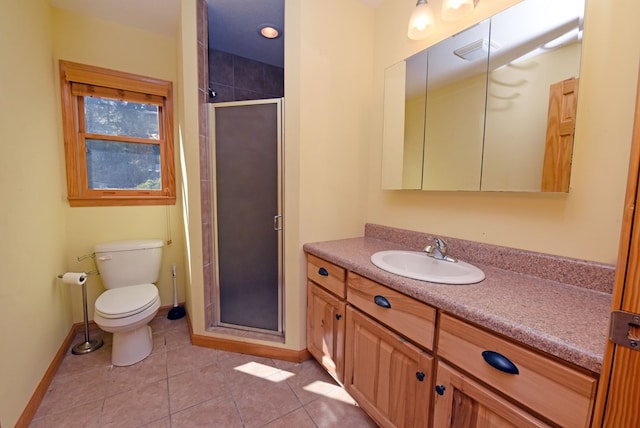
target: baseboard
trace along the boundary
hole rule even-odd
[[[51,383],[56,373],[64,358],[67,351],[72,345],[77,329],[78,324],[74,324],[71,328],[50,364],[43,377],[39,383],[27,405],[23,411],[15,426],[17,428],[25,428],[29,426]],[[80,331],[82,331],[84,324],[80,323]]]
[[[16,428],[25,428],[29,426],[51,383],[64,358],[67,351],[73,344],[74,337],[78,334],[84,332],[84,322],[79,322],[72,325],[70,329],[44,375],[35,390],[32,396],[15,425]],[[159,308],[158,316],[165,316],[174,305],[168,305]],[[88,327],[91,332],[100,329],[94,321],[89,321]]]
[[[292,362],[302,362],[311,358],[311,355],[306,348],[302,350],[292,350],[270,346],[262,344],[249,343],[234,339],[207,336],[194,334],[189,317],[187,313],[187,318],[192,344],[194,345],[227,351],[277,359]]]

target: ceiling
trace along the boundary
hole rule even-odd
[[[96,18],[115,22],[168,36],[175,37],[178,26],[178,18],[180,14],[180,0],[49,0],[50,4],[55,7]]]
[[[206,0],[209,8],[209,47],[280,67],[284,66],[284,0]],[[48,0],[52,6],[62,9],[173,37],[177,34],[180,11],[180,0]],[[258,34],[257,27],[264,23],[274,24],[282,30],[282,35],[275,40],[266,40]],[[358,0],[372,8],[380,6],[384,0]]]

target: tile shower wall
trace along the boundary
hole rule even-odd
[[[210,97],[210,102],[221,102],[284,97],[284,69],[274,66],[214,49],[209,49],[209,87],[216,93],[216,97]]]
[[[205,0],[197,0],[197,32],[198,54],[198,95],[199,113],[198,117],[199,125],[200,172],[201,178],[200,185],[202,228],[203,262],[205,319],[206,325],[210,325],[213,319],[211,298],[213,275],[213,265],[211,211],[211,186],[209,161],[210,151],[208,133],[208,105],[209,101],[208,92],[209,73],[208,58],[208,9]]]

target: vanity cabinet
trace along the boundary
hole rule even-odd
[[[342,383],[344,372],[344,361],[346,289],[346,273],[345,269],[308,254],[307,265],[307,274],[308,278],[307,285],[307,348],[310,353],[335,379]]]
[[[347,310],[346,361],[344,385],[347,391],[370,416],[382,427],[405,427],[410,428],[427,427],[429,419],[433,360],[431,356],[359,311],[349,306]]]
[[[505,396],[558,425],[564,427],[588,427],[590,423],[595,393],[596,379],[556,361],[443,313],[440,317],[437,355]],[[445,366],[439,365],[436,394],[435,419],[440,420],[448,420],[446,415],[451,407],[448,402],[456,399],[456,390],[461,388],[460,380],[451,384],[446,383],[448,377],[455,378]],[[468,407],[472,407],[473,400],[464,399],[459,401]],[[482,406],[498,413],[497,409],[483,402]]]
[[[469,323],[374,281],[313,256],[308,255],[308,299],[307,342],[310,353],[338,380],[358,403],[381,427],[499,427],[590,427],[597,381],[593,375],[514,341]]]

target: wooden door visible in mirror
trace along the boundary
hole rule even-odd
[[[571,171],[577,104],[578,78],[570,78],[551,85],[549,95],[549,104],[547,122],[546,140],[542,175],[541,192],[568,192]]]

